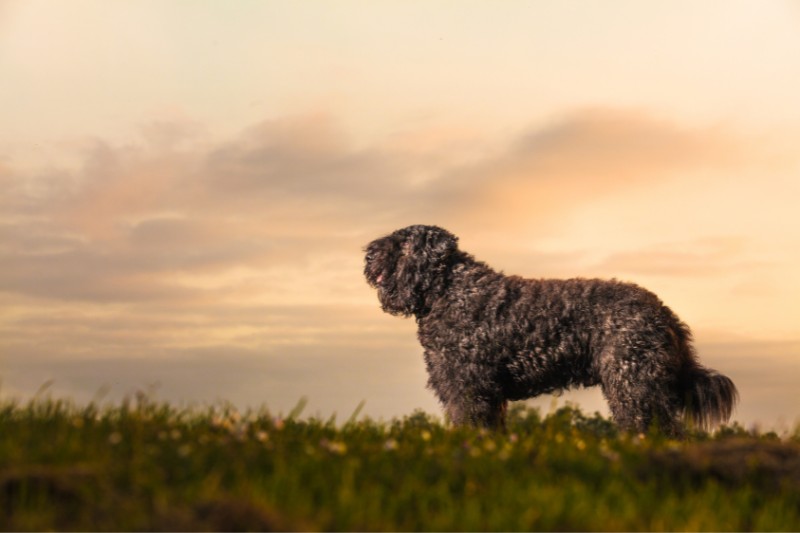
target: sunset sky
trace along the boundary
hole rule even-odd
[[[800,3],[796,1],[474,1],[322,2],[112,0],[0,1],[0,398],[29,398],[50,379],[52,396],[113,402],[140,389],[182,405],[223,401],[285,413],[306,396],[308,415],[347,417],[363,399],[365,415],[385,419],[421,409],[440,413],[427,381],[413,322],[382,313],[373,290],[363,281],[363,245],[377,237],[413,223],[439,224],[460,237],[460,246],[501,271],[532,277],[614,277],[650,288],[693,329],[701,361],[734,379],[742,397],[734,420],[779,429],[800,419]],[[594,389],[558,398],[607,413],[601,394]],[[553,398],[536,402],[548,410]]]

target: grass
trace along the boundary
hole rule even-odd
[[[338,426],[333,420],[298,419],[299,410],[282,419],[265,410],[240,413],[228,405],[188,410],[140,398],[115,407],[79,406],[59,400],[37,400],[25,405],[6,402],[0,406],[0,529],[13,530],[704,530],[800,530],[800,428],[782,437],[745,431],[740,427],[726,428],[714,435],[695,434],[686,442],[668,441],[654,432],[643,437],[618,432],[609,421],[566,407],[543,417],[535,410],[519,407],[511,410],[506,434],[450,428],[421,412],[388,422],[352,419]]]

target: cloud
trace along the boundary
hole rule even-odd
[[[140,265],[125,263],[123,256],[109,257],[89,251],[72,251],[40,256],[20,256],[0,254],[0,259],[3,263],[0,290],[21,293],[46,299],[87,300],[99,303],[125,301],[156,300],[188,296],[187,292],[149,277]]]
[[[360,249],[369,239],[403,225],[423,222],[451,226],[455,232],[497,242],[497,234],[529,240],[562,220],[569,211],[631,187],[645,187],[681,170],[726,165],[737,159],[735,140],[714,129],[688,129],[636,111],[595,109],[576,112],[520,133],[501,150],[475,160],[448,136],[415,134],[413,144],[389,139],[358,148],[332,117],[322,113],[265,120],[224,141],[207,141],[202,126],[183,117],[143,125],[143,142],[116,146],[97,140],[84,144],[82,163],[73,169],[49,167],[32,175],[18,175],[7,165],[0,173],[5,186],[0,201],[8,210],[0,228],[0,290],[40,298],[94,302],[203,301],[209,298],[260,298],[278,303],[349,298],[343,292],[360,295]],[[743,245],[720,242],[616,253],[606,258],[600,269],[691,273],[734,255]],[[517,252],[512,255],[557,269],[581,259],[574,253]],[[431,143],[426,150],[418,139]]]
[[[669,243],[638,250],[621,252],[612,254],[592,267],[599,272],[612,272],[616,275],[623,274],[682,276],[715,276],[730,270],[757,266],[752,264],[742,264],[742,252],[746,249],[747,243],[742,237],[716,237]]]
[[[204,283],[182,283],[215,275],[232,280],[231,271],[249,268],[266,276],[304,272],[313,281],[325,272],[308,272],[308,265],[321,266],[332,259],[360,271],[360,248],[376,234],[447,211],[455,198],[448,200],[415,179],[432,160],[444,166],[448,155],[435,156],[436,146],[427,151],[390,142],[357,148],[329,115],[307,115],[268,120],[252,126],[234,138],[214,143],[201,138],[202,127],[186,120],[152,122],[143,127],[144,142],[115,146],[99,140],[84,143],[81,163],[73,168],[47,168],[25,176],[6,169],[0,175],[9,185],[0,196],[0,202],[9,208],[0,230],[7,238],[0,249],[0,289],[37,298],[105,302],[181,299],[197,299]]]
[[[722,160],[730,159],[731,140],[712,128],[697,130],[682,127],[640,111],[605,109],[588,109],[565,116],[544,127],[527,132],[512,147],[505,156],[504,166],[511,169],[520,168],[528,169],[540,179],[574,179],[586,183],[600,181],[602,186],[621,185],[633,181],[652,180],[658,178],[653,173],[708,164],[717,164]]]
[[[312,298],[314,283],[337,280],[349,288],[356,286],[362,245],[377,235],[411,223],[435,223],[452,227],[458,233],[485,239],[503,233],[510,240],[544,235],[573,211],[632,188],[644,188],[680,172],[728,165],[742,158],[737,140],[715,129],[688,129],[637,111],[593,109],[575,112],[521,133],[504,148],[477,160],[466,158],[462,146],[455,150],[446,135],[413,136],[433,143],[427,150],[418,145],[387,140],[357,147],[332,116],[321,114],[276,118],[258,123],[233,138],[215,143],[202,138],[202,126],[184,118],[143,125],[144,143],[113,146],[97,140],[85,145],[82,164],[72,169],[48,168],[33,175],[15,175],[13,169],[0,169],[4,187],[0,201],[8,210],[0,228],[0,286],[3,290],[43,298],[93,301],[202,300],[203,286],[221,289],[225,279],[232,296],[244,285],[251,291],[262,273],[261,293],[282,292],[278,279],[283,275],[299,298]],[[685,247],[618,252],[606,258],[603,268],[688,273],[742,248],[719,241]],[[577,259],[574,253],[534,254],[536,263],[560,265]],[[346,268],[355,270],[352,278],[335,274]],[[300,285],[308,281],[304,297]]]
[[[182,149],[189,144],[202,138],[206,132],[206,128],[200,123],[181,114],[169,118],[157,119],[141,124],[139,128],[141,135],[147,143],[162,150]]]
[[[306,195],[314,197],[342,197],[359,190],[373,191],[375,182],[381,182],[385,172],[386,161],[369,153],[355,151],[345,144],[344,136],[328,116],[312,116],[292,119],[269,120],[250,128],[236,140],[214,149],[208,156],[206,180],[202,184],[211,189],[229,193],[235,199],[246,198],[248,193],[269,199],[291,195]]]
[[[463,198],[464,204],[470,205],[469,216],[492,225],[523,225],[529,231],[531,222],[544,223],[554,216],[563,218],[565,213],[629,190],[648,186],[684,172],[696,172],[705,168],[729,168],[744,157],[740,141],[722,130],[714,128],[696,129],[686,128],[639,111],[607,109],[588,109],[559,117],[548,124],[524,131],[501,152],[473,165],[458,169],[441,185]]]

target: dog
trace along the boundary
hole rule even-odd
[[[412,225],[370,242],[366,247],[364,274],[369,285],[376,289],[382,309],[393,315],[415,317],[429,378],[428,387],[433,390],[452,424],[504,429],[507,403],[573,387],[600,386],[616,423],[621,429],[643,433],[654,427],[676,438],[685,435],[685,423],[707,430],[729,419],[739,397],[731,379],[698,363],[689,329],[656,295],[636,285],[615,280],[585,279],[527,279],[498,272],[458,248],[458,237],[437,226]]]

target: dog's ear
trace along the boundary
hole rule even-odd
[[[452,259],[457,251],[457,237],[443,229],[435,226],[412,226],[402,231],[404,235],[401,247],[401,256],[395,276],[396,288],[390,303],[396,312],[408,315],[427,312],[434,301],[442,295],[447,283],[447,272],[451,267]]]
[[[416,257],[430,267],[434,267],[446,261],[448,257],[454,253],[457,249],[458,238],[451,233],[437,226],[414,226],[409,229],[410,234],[403,246],[403,255]]]

